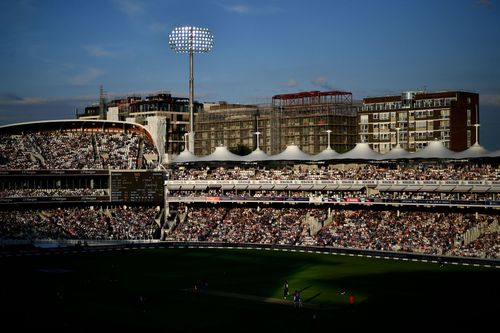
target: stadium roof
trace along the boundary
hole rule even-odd
[[[400,159],[407,158],[411,154],[403,148],[398,144],[396,147],[392,148],[389,152],[382,154],[377,158],[380,160],[385,160]]]
[[[190,152],[190,151],[186,149],[178,155],[173,161],[175,163],[186,163],[195,162],[199,160],[199,158]]]
[[[310,155],[305,153],[295,144],[288,145],[284,151],[275,155],[269,155],[259,148],[245,156],[240,156],[230,152],[226,146],[218,146],[212,154],[202,157],[198,157],[187,151],[183,151],[177,158],[174,158],[173,163],[210,162],[215,161],[242,162],[286,161],[331,161],[354,160],[386,160],[409,159],[451,159],[496,158],[500,157],[500,150],[494,152],[490,152],[478,144],[473,145],[468,149],[457,153],[443,146],[440,141],[433,141],[424,149],[415,153],[409,153],[399,145],[383,155],[374,151],[370,148],[368,143],[359,143],[351,150],[345,153],[340,154],[336,152],[331,148],[327,148],[321,152],[315,155]]]
[[[456,159],[461,159],[481,157],[485,156],[489,154],[489,151],[487,150],[476,142],[476,143],[467,149],[463,151],[456,153],[455,156]]]
[[[355,147],[351,150],[345,153],[339,155],[334,159],[340,159],[361,160],[376,160],[379,158],[380,154],[375,152],[370,148],[368,143],[357,143]]]
[[[340,154],[338,153],[330,147],[327,147],[326,149],[319,153],[313,156],[313,160],[318,161],[326,160],[330,160],[335,158]]]
[[[275,155],[271,155],[269,159],[272,160],[277,160],[298,161],[312,161],[312,156],[303,152],[297,145],[293,144],[289,145],[288,145],[284,151],[280,153]]]
[[[264,161],[269,159],[269,155],[268,155],[263,151],[259,148],[257,148],[249,154],[242,157],[243,162],[244,161],[253,162],[260,161]]]
[[[495,150],[497,151],[494,151],[486,155],[488,157],[500,157],[500,150]]]
[[[441,142],[436,140],[429,143],[429,145],[422,150],[412,154],[407,157],[412,159],[421,158],[427,158],[434,159],[432,158],[441,159],[454,159],[456,153],[447,148],[443,146]]]
[[[215,161],[243,161],[242,157],[231,152],[230,152],[226,146],[221,145],[215,149],[214,152],[209,155],[202,157],[198,158],[198,161],[210,162]]]

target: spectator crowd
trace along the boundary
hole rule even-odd
[[[15,170],[68,169],[135,169],[139,167],[139,159],[142,163],[144,154],[157,154],[153,143],[143,135],[135,132],[73,132],[45,131],[11,135],[4,134],[0,135],[0,169]]]
[[[296,165],[292,167],[263,168],[249,167],[237,167],[229,168],[220,166],[215,168],[205,167],[200,168],[192,167],[179,167],[171,170],[171,180],[178,180],[296,180],[375,180],[500,180],[500,168],[487,164],[451,163],[433,162],[435,163],[387,164],[341,164],[325,166],[313,165]]]
[[[86,208],[71,208],[24,210],[12,210],[0,211],[0,239],[23,239],[27,240],[46,239],[84,239],[107,240],[140,239],[152,239],[157,236],[156,232],[160,229],[155,220],[157,213],[156,208],[142,207],[118,207],[106,208],[100,207],[92,209]]]
[[[167,239],[174,241],[197,241],[242,243],[283,244],[301,246],[326,246],[391,251],[400,251],[442,255],[449,254],[496,258],[500,258],[500,234],[498,230],[470,244],[465,244],[463,236],[467,230],[481,223],[498,225],[498,217],[463,213],[451,213],[416,211],[405,211],[349,210],[343,209],[327,211],[319,208],[302,209],[292,208],[229,208],[214,207],[190,209],[185,218],[168,234]],[[312,221],[321,226],[318,232],[312,235]]]

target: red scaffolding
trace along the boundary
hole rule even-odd
[[[336,91],[328,91],[324,92],[318,91],[307,91],[305,92],[301,92],[288,94],[284,94],[274,95],[272,98],[272,105],[280,107],[303,105],[322,104],[352,104],[352,92]]]

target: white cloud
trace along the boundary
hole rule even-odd
[[[247,14],[250,12],[250,8],[248,6],[244,5],[233,5],[225,7],[227,11],[234,12],[240,14]]]
[[[47,100],[46,98],[33,96],[27,97],[22,97],[13,93],[3,93],[1,94],[0,95],[0,105],[29,105],[43,103]]]
[[[97,78],[101,76],[104,72],[102,70],[92,67],[81,73],[74,76],[69,79],[69,82],[74,85],[85,85],[90,83]]]
[[[57,97],[28,96],[23,97],[13,93],[0,93],[0,105],[42,105],[52,103],[63,103],[76,102],[76,103],[84,101],[86,102],[98,99],[98,94],[90,96],[79,96]]]
[[[277,7],[268,6],[252,7],[242,3],[238,4],[233,4],[229,5],[227,4],[219,3],[220,7],[229,12],[238,14],[243,15],[264,15],[273,14],[281,11],[281,9]]]
[[[87,52],[90,55],[99,58],[114,57],[115,55],[110,51],[106,50],[101,47],[94,45],[88,45],[83,47]]]
[[[335,89],[332,84],[329,83],[327,79],[327,78],[320,76],[311,80],[311,83],[315,86],[328,90],[335,90]]]
[[[479,99],[480,97],[480,105],[493,106],[500,106],[500,94],[480,94]]]
[[[135,16],[144,12],[144,9],[142,5],[139,1],[131,0],[113,0],[113,2],[118,10],[131,17]]]
[[[291,78],[293,79],[288,80],[286,84],[287,87],[295,87],[299,84],[298,83],[295,79]]]
[[[170,29],[169,28],[166,24],[158,22],[157,22],[149,25],[149,30],[154,33],[162,34],[167,35],[170,33]]]
[[[70,119],[75,118],[75,110],[77,107],[81,110],[92,102],[98,100],[98,93],[94,96],[79,96],[57,97],[50,97],[32,96],[22,97],[13,93],[0,93],[0,125],[10,124],[29,121],[33,121],[57,119]]]

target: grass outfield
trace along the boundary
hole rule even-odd
[[[495,325],[498,306],[500,269],[450,265],[442,267],[436,264],[318,254],[249,250],[211,249],[144,249],[138,250],[0,258],[1,270],[1,325],[16,328],[45,328],[64,331],[100,331],[104,329],[115,331],[196,332],[307,332],[311,331],[328,332],[358,329],[396,331],[419,328],[480,328]],[[286,279],[290,284],[290,295],[297,289],[301,290],[305,308],[295,309],[290,301],[283,302],[282,285]],[[207,292],[192,292],[193,284],[201,285],[203,280],[208,282]],[[351,306],[348,302],[348,294],[354,294],[357,303]]]

